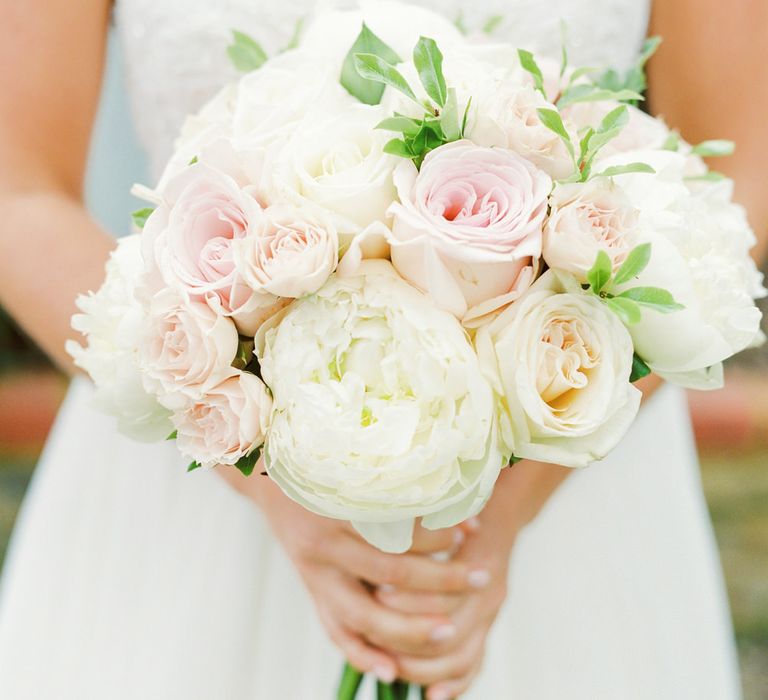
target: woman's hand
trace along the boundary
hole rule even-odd
[[[353,666],[362,671],[372,672],[384,681],[392,681],[399,675],[394,654],[416,654],[443,637],[452,624],[447,615],[438,610],[400,611],[377,601],[374,592],[381,586],[411,591],[415,593],[429,591],[431,596],[460,597],[488,582],[490,577],[481,562],[470,559],[443,561],[432,559],[431,553],[453,549],[462,535],[458,528],[430,532],[418,529],[411,552],[401,555],[386,554],[365,542],[347,523],[318,516],[289,500],[271,480],[255,477],[244,478],[235,470],[223,469],[219,472],[240,492],[257,503],[301,576],[315,603],[320,618],[331,638]]]

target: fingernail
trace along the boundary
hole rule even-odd
[[[471,587],[476,588],[485,588],[490,582],[490,573],[485,570],[473,570],[468,575],[468,582]]]
[[[453,537],[454,541],[454,546],[460,546],[465,540],[465,536],[464,532],[460,529],[455,529]]]
[[[380,584],[378,587],[379,591],[386,594],[391,593],[395,591],[395,587],[393,585],[384,583],[386,584]]]
[[[395,678],[395,672],[391,667],[382,665],[377,665],[372,669],[373,674],[381,681],[385,683],[390,683],[394,682]]]
[[[432,641],[439,642],[448,640],[455,636],[456,632],[455,626],[451,624],[441,624],[433,629],[430,635]]]
[[[480,527],[480,519],[476,516],[472,516],[465,521],[465,524],[468,529],[473,532],[478,530]]]
[[[429,691],[429,700],[451,700],[450,694],[445,690],[437,688]]]

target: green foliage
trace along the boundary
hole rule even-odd
[[[192,461],[188,466],[187,468],[187,472],[191,472],[195,470],[199,469],[203,466],[198,462],[196,461]]]
[[[635,173],[648,173],[652,174],[656,172],[654,168],[645,163],[639,162],[635,162],[624,165],[611,166],[600,172],[594,175],[594,177],[610,177],[624,174]]]
[[[132,220],[136,227],[143,230],[147,220],[154,210],[154,208],[148,207],[134,211],[131,215]]]
[[[396,67],[382,58],[374,54],[356,53],[354,56],[354,65],[357,72],[361,77],[369,81],[381,83],[393,87],[411,99],[418,104],[418,101],[413,91],[408,83]]]
[[[662,313],[669,313],[683,309],[683,305],[675,302],[673,295],[667,290],[656,287],[634,287],[623,292],[615,298],[628,299],[641,306],[647,307]]]
[[[385,86],[382,82],[368,79],[358,72],[355,59],[357,54],[375,55],[388,64],[395,65],[403,61],[395,51],[378,37],[363,23],[361,31],[347,54],[343,63],[340,79],[341,85],[354,97],[364,104],[375,105],[380,103],[384,92]]]
[[[482,28],[483,33],[489,35],[493,34],[498,27],[504,19],[503,15],[493,15],[487,19]]]
[[[254,470],[255,466],[258,461],[261,454],[261,449],[256,447],[250,454],[243,457],[234,465],[244,476],[250,476]]]
[[[168,441],[172,441],[177,439],[178,435],[178,432],[179,431],[175,430],[171,433],[170,433],[166,439]]]
[[[624,262],[616,273],[614,280],[614,285],[622,285],[626,283],[631,279],[638,276],[647,266],[650,260],[651,254],[651,243],[646,243],[637,246],[630,251]]]
[[[562,121],[560,114],[555,110],[547,108],[539,108],[537,111],[543,125],[559,136],[565,145],[572,159],[574,158],[574,148],[570,137]]]
[[[644,93],[647,87],[647,79],[645,73],[645,64],[656,51],[661,42],[661,37],[650,37],[645,42],[636,63],[622,75],[614,70],[605,71],[597,80],[596,84],[600,87],[615,91],[628,90],[640,94]]]
[[[557,101],[557,106],[561,109],[569,105],[582,102],[614,101],[623,102],[631,102],[640,101],[644,99],[640,93],[627,89],[613,90],[602,88],[591,83],[580,83],[568,87],[563,92]]]
[[[600,250],[597,255],[596,259],[591,269],[587,272],[586,277],[591,289],[595,294],[599,294],[610,280],[612,273],[612,267],[610,259],[604,251]]]
[[[702,175],[692,176],[688,176],[684,178],[687,181],[719,182],[727,178],[722,172],[711,170],[706,173]]]
[[[735,145],[733,141],[720,139],[703,141],[692,148],[692,153],[704,157],[712,157],[727,156],[732,155],[735,149]]]
[[[419,75],[420,80],[428,96],[441,108],[445,106],[447,98],[447,88],[442,68],[443,56],[434,40],[421,36],[413,51],[413,61]]]
[[[241,72],[250,72],[258,69],[268,60],[268,56],[259,43],[254,39],[248,35],[238,30],[232,30],[233,38],[233,43],[227,47],[227,54],[235,68]]]
[[[531,75],[534,81],[534,87],[542,93],[546,99],[546,93],[544,87],[542,72],[531,52],[523,49],[518,49],[518,56],[520,61],[521,67]]]
[[[627,299],[616,297],[606,297],[605,302],[608,307],[621,318],[624,324],[631,325],[638,323],[641,319],[641,309],[634,301]]]
[[[630,378],[630,382],[634,383],[635,382],[651,373],[650,367],[634,352]]]
[[[297,48],[299,45],[306,18],[306,16],[302,16],[295,22],[294,31],[289,41],[281,52],[285,52]]]
[[[670,132],[661,148],[665,150],[676,152],[679,150],[680,142],[680,134],[676,131],[670,131]]]

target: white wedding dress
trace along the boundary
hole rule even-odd
[[[117,434],[114,422],[89,408],[89,386],[76,380],[62,410],[23,509],[6,569],[0,613],[0,697],[4,700],[331,700],[343,659],[328,640],[302,584],[258,511],[210,472],[187,473],[172,444],[141,446]],[[492,631],[484,669],[466,700],[731,700],[740,696],[730,625],[717,555],[700,487],[696,458],[683,393],[666,386],[647,403],[631,433],[606,461],[573,474],[519,539],[512,562],[508,599]],[[116,14],[125,49],[137,128],[158,173],[181,122],[233,75],[224,53],[232,26],[250,32],[272,53],[287,44],[297,19],[311,9],[312,0],[117,0]],[[497,13],[505,17],[496,34],[518,44],[556,55],[560,45],[560,18],[567,20],[573,62],[625,66],[631,62],[646,31],[648,4],[639,0],[426,0],[421,2],[476,27]]]

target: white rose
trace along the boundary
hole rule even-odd
[[[366,257],[386,257],[388,253],[384,233],[386,227],[387,209],[396,196],[392,179],[393,171],[401,159],[383,152],[383,147],[392,135],[374,127],[387,115],[382,107],[356,104],[331,117],[317,120],[310,114],[303,126],[294,133],[274,164],[271,183],[266,196],[270,202],[287,202],[309,212],[315,211],[332,222],[338,233],[342,250],[346,250],[355,238],[363,246]]]
[[[641,392],[629,383],[633,354],[632,338],[618,318],[594,295],[584,293],[574,278],[549,270],[520,299],[489,324],[478,329],[476,345],[482,368],[499,397],[501,436],[505,448],[515,456],[580,468],[604,457],[617,445],[633,422],[639,408]]]
[[[755,240],[742,208],[731,201],[732,182],[704,183],[684,180],[689,160],[682,154],[666,151],[640,151],[615,156],[601,162],[600,168],[635,161],[646,162],[656,170],[656,174],[628,174],[615,178],[639,212],[639,240],[652,243],[651,260],[647,268],[630,286],[655,286],[669,290],[684,309],[670,314],[644,311],[640,322],[629,327],[638,353],[659,375],[687,386],[715,387],[711,368],[719,363],[754,343],[759,336],[760,314],[752,299],[765,295],[761,276],[748,252]]]
[[[638,223],[638,213],[620,187],[610,179],[596,178],[584,183],[561,184],[557,186],[549,199],[550,213],[544,229],[543,256],[549,266],[572,274],[582,283],[586,283],[586,274],[593,265],[599,251],[605,252],[611,261],[614,272],[620,267],[632,246]]]
[[[542,123],[538,109],[557,109],[530,85],[508,80],[497,82],[493,91],[476,99],[476,105],[472,112],[474,117],[468,125],[467,138],[479,145],[511,149],[536,165],[554,179],[566,178],[574,173],[574,162],[562,139]]]
[[[208,389],[204,395],[196,398],[189,397],[183,406],[174,411],[172,419],[177,432],[177,445],[182,454],[204,467],[212,467],[218,464],[234,465],[241,459],[249,455],[263,444],[271,408],[271,398],[262,381],[255,375],[243,372],[237,372],[219,384]]]
[[[135,284],[142,270],[142,261],[139,236],[135,235],[119,240],[106,265],[106,278],[99,291],[78,297],[77,305],[82,313],[73,316],[72,327],[86,336],[87,342],[85,348],[73,340],[67,341],[66,347],[76,364],[90,375],[95,385],[95,401],[100,410],[117,418],[120,431],[135,440],[154,441],[165,439],[173,429],[168,411],[160,405],[156,397],[145,390],[138,362],[137,347],[144,311],[134,294]]]
[[[197,395],[233,374],[232,364],[238,349],[238,333],[232,320],[215,312],[204,302],[189,299],[175,289],[167,289],[158,293],[152,300],[143,326],[139,348],[140,365],[149,383],[166,406],[173,407],[180,399],[175,395],[179,392]]]
[[[490,494],[503,462],[496,445],[492,394],[464,331],[454,317],[435,308],[428,299],[400,278],[387,261],[363,261],[356,276],[331,279],[317,294],[304,298],[264,325],[257,335],[256,348],[264,378],[274,395],[274,409],[265,454],[269,474],[291,498],[318,514],[350,521],[370,542],[387,551],[405,551],[410,547],[414,519],[422,516],[426,528],[449,527],[478,512]]]
[[[325,282],[336,267],[338,259],[338,235],[332,223],[320,217],[313,219],[304,212],[288,205],[277,204],[267,208],[254,231],[248,237],[236,241],[234,249],[234,259],[242,278],[252,289],[277,296],[297,298],[317,291]]]

